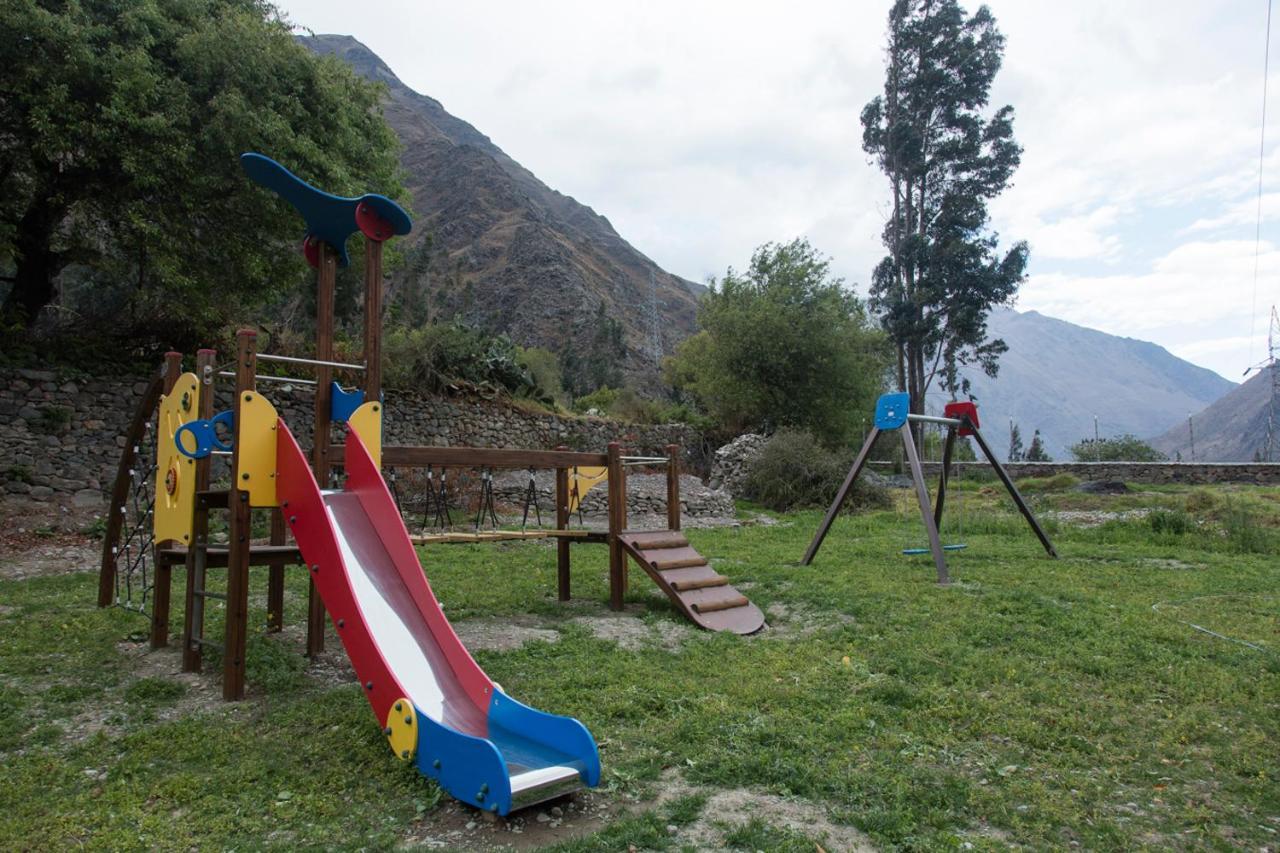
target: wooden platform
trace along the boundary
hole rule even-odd
[[[765,622],[763,612],[729,583],[728,579],[714,570],[705,558],[689,545],[688,541],[679,531],[625,531],[618,537],[624,549],[636,560],[679,609],[694,623],[709,630],[730,631],[739,634],[751,634],[761,629]]]
[[[250,551],[249,565],[302,565],[303,561],[299,550],[296,546],[286,545],[252,545]],[[184,547],[158,548],[156,560],[165,565],[177,565],[185,562],[189,550]],[[225,568],[228,564],[228,549],[224,546],[210,546],[207,550],[207,568]]]
[[[514,530],[506,531],[502,530],[467,532],[451,532],[410,536],[410,540],[415,544],[450,543],[468,543],[519,540],[555,538],[594,540],[604,541],[606,534],[577,529],[574,530]]]

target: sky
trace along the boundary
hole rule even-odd
[[[409,87],[440,100],[550,186],[605,214],[622,236],[668,271],[699,282],[746,265],[756,246],[803,236],[831,259],[833,271],[862,293],[883,251],[879,241],[888,199],[885,179],[861,148],[860,109],[883,88],[886,0],[794,0],[788,3],[653,0],[631,4],[568,0],[450,3],[420,0],[284,0],[279,6],[295,24],[318,33],[350,33],[377,53]],[[1007,39],[1005,63],[992,90],[992,106],[1012,104],[1023,159],[1012,186],[990,205],[992,224],[1004,243],[1026,239],[1031,248],[1028,276],[1015,305],[1107,332],[1156,342],[1175,354],[1238,382],[1246,368],[1267,358],[1268,313],[1280,294],[1280,44],[1273,45],[1263,177],[1261,240],[1255,244],[1267,0],[1053,0],[994,0],[988,3]]]

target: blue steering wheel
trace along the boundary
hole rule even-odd
[[[216,427],[221,424],[234,435],[234,410],[226,410],[207,420],[194,420],[179,427],[174,436],[175,446],[180,453],[192,459],[204,459],[216,448],[223,451],[231,451],[234,438],[224,442],[219,436]],[[195,447],[190,451],[184,443],[184,434],[190,434]]]

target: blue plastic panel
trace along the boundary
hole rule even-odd
[[[364,402],[364,392],[361,388],[350,391],[344,390],[338,382],[334,381],[331,384],[331,395],[330,416],[332,421],[338,423],[346,423],[350,417]]]
[[[883,394],[878,400],[876,405],[874,425],[881,430],[888,430],[900,428],[906,423],[910,404],[910,395],[905,392]]]
[[[543,766],[567,764],[577,767],[585,785],[592,788],[599,783],[601,770],[597,745],[587,728],[577,719],[555,715],[534,709],[511,698],[499,690],[495,690],[490,705],[489,713],[490,737],[504,754],[515,748],[538,751]],[[508,733],[519,733],[520,744],[504,743]]]
[[[327,243],[339,256],[338,263],[345,267],[350,263],[345,246],[348,237],[359,228],[356,219],[356,209],[362,203],[367,204],[379,216],[391,225],[394,235],[408,234],[413,224],[408,214],[392,200],[381,195],[369,194],[359,197],[341,197],[324,192],[303,181],[277,162],[261,154],[245,153],[240,158],[243,169],[251,179],[262,186],[275,192],[296,208],[306,221],[307,233]]]
[[[511,808],[511,784],[506,765],[497,748],[490,741],[462,733],[441,724],[415,708],[419,727],[419,737],[416,760],[419,772],[435,781],[452,796],[477,808],[506,815]]]

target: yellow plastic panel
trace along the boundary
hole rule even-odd
[[[408,762],[415,756],[418,740],[418,733],[416,721],[416,711],[412,703],[405,697],[394,703],[388,715],[384,731],[390,746],[397,758]]]
[[[190,544],[192,531],[194,508],[194,460],[179,453],[175,443],[175,434],[181,426],[196,419],[199,407],[199,383],[194,373],[183,373],[177,380],[170,394],[161,397],[157,430],[157,457],[154,514],[154,541],[158,543],[169,540]]]
[[[577,511],[581,502],[590,490],[607,479],[608,471],[607,467],[578,467],[570,471],[569,496],[569,512],[572,513]]]
[[[368,451],[376,467],[381,467],[382,432],[382,404],[377,401],[369,401],[358,407],[348,419],[349,426],[358,436]]]
[[[247,391],[242,393],[239,419],[236,428],[237,457],[236,488],[249,492],[249,504],[253,507],[273,507],[278,505],[276,486],[276,465],[278,414],[274,406],[257,392]]]

